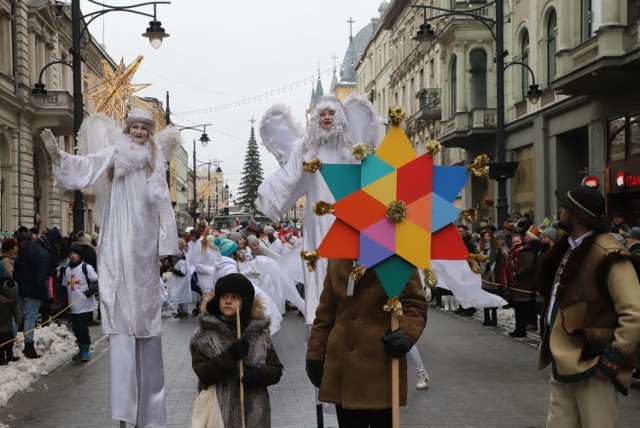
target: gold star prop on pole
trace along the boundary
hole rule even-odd
[[[213,193],[214,181],[212,178],[211,180],[203,181],[200,185],[197,192],[201,199],[212,195]]]
[[[133,94],[151,85],[150,83],[138,84],[134,84],[130,82],[144,57],[140,55],[129,66],[125,66],[122,58],[115,70],[112,70],[107,61],[101,60],[102,70],[102,77],[98,77],[87,74],[83,74],[83,80],[90,86],[89,90],[85,92],[84,99],[92,99],[97,102],[93,112],[101,112],[110,117],[114,112],[123,121],[127,115],[127,106],[134,106],[154,111],[155,110],[152,106]]]

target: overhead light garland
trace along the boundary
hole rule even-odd
[[[202,114],[213,113],[233,109],[254,103],[259,101],[263,101],[299,87],[307,83],[315,84],[315,79],[325,72],[328,73],[334,69],[333,67],[322,71],[318,74],[289,84],[276,89],[235,102],[218,106],[207,108],[176,113],[171,114],[178,114],[184,116],[198,115]]]

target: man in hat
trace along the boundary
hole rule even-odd
[[[543,258],[539,280],[539,287],[544,299],[539,365],[540,370],[551,363],[553,367],[550,383],[550,401],[547,427],[578,426],[587,423],[591,426],[618,426],[617,392],[628,394],[633,369],[636,365],[634,352],[640,340],[640,284],[628,251],[608,233],[609,223],[605,217],[605,199],[598,190],[588,187],[581,187],[567,191],[555,191],[560,207],[558,226],[568,233]]]

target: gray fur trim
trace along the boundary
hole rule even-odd
[[[190,346],[208,357],[212,358],[224,352],[235,338],[235,335],[226,324],[216,317],[208,314],[201,314],[198,318],[201,327],[192,337]],[[239,428],[241,424],[240,408],[238,404],[239,396],[239,377],[238,368],[232,374],[216,385],[216,389],[218,401],[226,428]],[[268,351],[272,345],[269,330],[269,319],[257,320],[252,319],[242,335],[249,343],[249,355],[244,359],[244,363],[259,367],[265,364]],[[249,389],[245,389],[245,414],[247,427],[270,427],[270,404],[268,392],[266,387],[256,387]],[[205,386],[199,383],[198,390],[202,390]]]

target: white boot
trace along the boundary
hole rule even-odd
[[[446,295],[444,296],[442,296],[442,300],[443,308],[444,311],[450,311],[450,302],[449,297],[451,296]]]
[[[459,307],[459,305],[457,301],[454,296],[449,296],[450,300],[450,303],[451,311],[454,311],[458,309]]]

